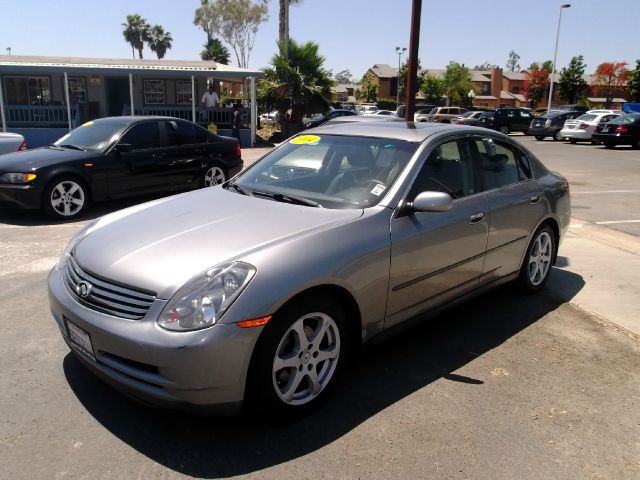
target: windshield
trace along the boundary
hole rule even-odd
[[[248,169],[227,186],[240,193],[267,199],[327,208],[366,208],[378,204],[405,166],[419,145],[401,140],[331,135],[300,135],[288,141]]]
[[[117,139],[126,125],[120,121],[108,120],[103,120],[95,122],[89,121],[65,135],[52,145],[62,147],[79,148],[85,150],[98,151],[103,149],[113,141]]]

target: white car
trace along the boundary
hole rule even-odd
[[[378,106],[366,105],[360,108],[360,115],[373,114],[374,114],[379,111]]]
[[[23,136],[19,134],[15,133],[4,133],[0,132],[0,155],[13,152],[26,150],[27,146],[26,142]]]
[[[394,116],[396,115],[395,112],[388,110],[379,110],[373,113],[364,113],[364,115],[368,115],[387,116]]]
[[[261,114],[260,116],[260,120],[261,124],[268,125],[276,124],[278,116],[278,112],[279,111],[275,110],[274,111]]]
[[[560,137],[568,139],[573,145],[579,141],[591,141],[594,132],[598,124],[608,122],[620,116],[622,113],[617,113],[611,110],[592,110],[574,119],[567,119],[562,129],[559,134]]]

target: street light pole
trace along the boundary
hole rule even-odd
[[[399,56],[398,65],[397,87],[396,106],[396,110],[399,106],[399,93],[400,89],[401,73],[400,74],[401,66],[401,55],[408,49],[405,47],[400,47],[396,46],[396,52]]]
[[[552,100],[554,79],[556,70],[556,63],[558,46],[560,29],[561,23],[562,11],[563,9],[571,7],[571,4],[561,4],[560,7],[559,17],[558,21],[555,48],[554,57],[552,66],[552,70],[550,82],[549,98],[548,99],[547,111],[551,111],[551,104]]]
[[[469,105],[471,109],[473,106],[473,101],[476,95],[474,90],[472,89],[468,92],[467,96],[469,100]]]

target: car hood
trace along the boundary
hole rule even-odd
[[[159,200],[129,208],[103,217],[75,247],[75,258],[82,267],[96,276],[128,286],[155,292],[159,298],[168,299],[190,279],[211,267],[226,261],[236,259],[279,242],[349,221],[362,216],[363,210],[333,210],[281,203],[275,201],[245,196],[218,187],[214,187]]]
[[[79,160],[89,158],[95,156],[94,152],[81,151],[54,147],[43,147],[20,152],[16,152],[10,153],[0,156],[0,172],[25,172],[34,170],[41,167],[64,162],[71,160]]]

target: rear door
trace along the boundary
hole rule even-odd
[[[193,123],[181,120],[170,120],[162,122],[167,134],[168,144],[167,153],[172,179],[172,184],[178,189],[189,188],[198,183],[203,172],[207,157],[207,131],[198,127]]]
[[[481,274],[488,234],[489,214],[487,200],[479,188],[475,169],[464,139],[455,138],[442,141],[429,153],[405,200],[412,201],[418,193],[425,191],[440,191],[448,193],[454,198],[453,206],[448,212],[416,212],[394,218],[391,222],[391,240],[392,244],[387,319],[387,326],[391,326],[476,287]]]
[[[542,190],[533,178],[530,164],[525,152],[512,144],[488,137],[474,136],[469,139],[471,151],[479,168],[482,186],[488,205],[490,216],[489,231],[486,256],[482,274],[482,283],[488,283],[518,270],[531,234],[548,209]]]

